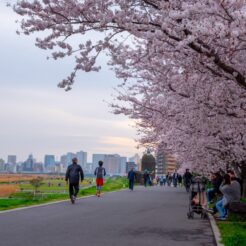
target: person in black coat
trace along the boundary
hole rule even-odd
[[[133,190],[134,185],[134,181],[136,178],[136,174],[133,168],[128,172],[129,187],[130,190]]]
[[[190,188],[192,180],[192,175],[189,170],[190,169],[186,169],[184,176],[183,174],[183,179],[184,185],[186,189],[187,192],[191,191],[190,190]]]
[[[69,181],[69,193],[72,204],[74,204],[78,193],[79,191],[79,182],[81,179],[81,183],[84,179],[84,174],[82,169],[80,165],[77,164],[78,161],[77,158],[73,158],[72,160],[72,164],[68,166],[66,173],[65,179],[68,183]]]

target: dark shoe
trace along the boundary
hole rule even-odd
[[[71,203],[74,204],[75,202],[75,197],[73,196],[71,196]]]

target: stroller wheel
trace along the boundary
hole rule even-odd
[[[202,212],[201,215],[202,220],[203,219],[207,219],[208,216],[207,216],[206,212]]]
[[[194,216],[193,212],[188,212],[187,215],[188,219],[193,219],[194,217]]]

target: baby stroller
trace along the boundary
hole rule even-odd
[[[202,219],[206,219],[207,218],[207,214],[205,210],[203,209],[202,204],[201,202],[204,197],[205,185],[201,178],[202,177],[194,177],[196,178],[192,179],[190,190],[189,201],[189,210],[187,214],[188,219],[193,219],[195,213],[200,215]]]

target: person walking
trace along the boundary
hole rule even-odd
[[[134,181],[136,178],[136,174],[133,168],[128,172],[129,187],[129,189],[133,191],[134,185]]]
[[[184,185],[188,194],[189,190],[190,192],[190,188],[192,180],[192,175],[189,171],[189,169],[186,169],[184,176],[183,174],[183,179]]]
[[[174,188],[175,187],[177,187],[178,179],[178,174],[176,170],[175,171],[172,176],[172,180]]]
[[[144,181],[144,185],[146,188],[149,183],[150,185],[150,177],[149,173],[147,169],[145,169],[144,172],[143,177]]]
[[[98,164],[99,166],[95,169],[94,174],[96,177],[96,196],[99,197],[101,196],[101,190],[104,183],[104,180],[103,179],[106,174],[106,171],[104,167],[103,166],[103,161],[99,161]]]
[[[77,158],[73,158],[72,160],[72,164],[68,166],[66,173],[65,179],[68,184],[69,181],[69,194],[71,201],[72,204],[74,204],[78,193],[79,191],[79,180],[81,180],[81,183],[84,179],[84,174],[82,169],[80,165],[78,165],[78,160]]]
[[[172,175],[168,172],[167,176],[166,180],[167,178],[167,185],[170,186],[171,186],[172,180]]]
[[[182,187],[182,175],[178,174],[178,183],[179,187]]]

